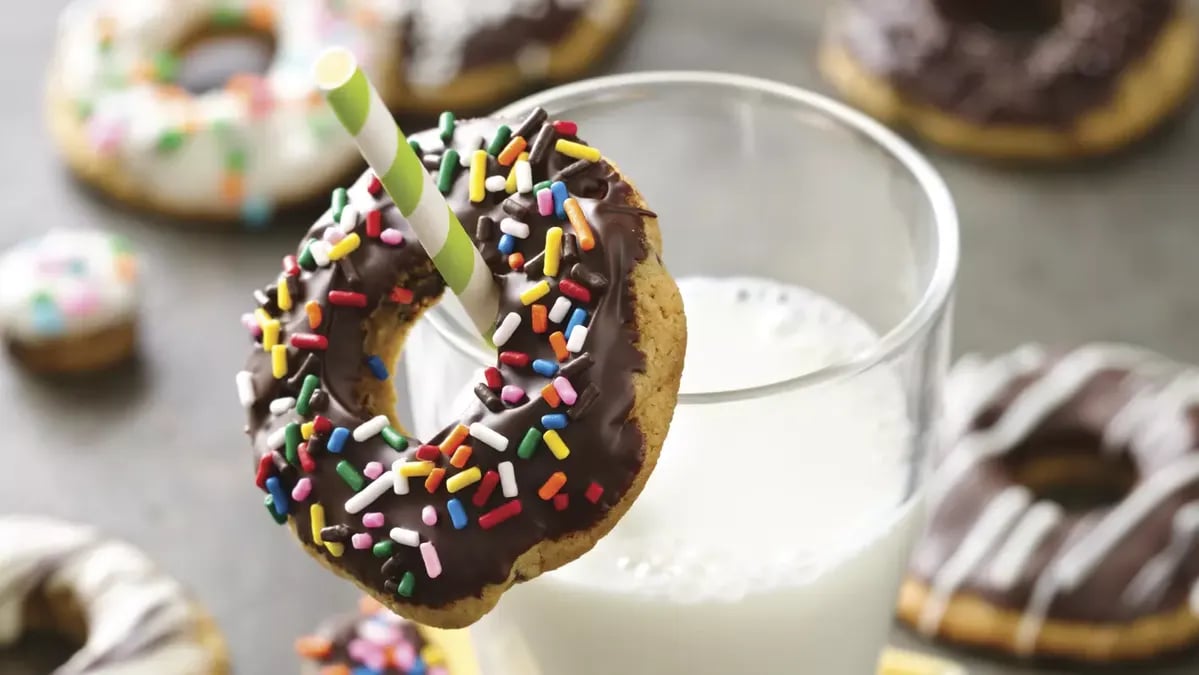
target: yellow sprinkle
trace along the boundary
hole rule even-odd
[[[485,188],[485,183],[487,171],[487,165],[488,153],[484,150],[476,150],[472,156],[470,168],[469,198],[472,203],[477,203],[482,201],[486,193]]]
[[[505,189],[508,194],[514,194],[517,190],[516,165],[515,162],[507,178]],[[527,161],[529,156],[527,152],[522,152],[518,157],[517,162],[522,161]]]
[[[278,340],[281,328],[280,322],[276,319],[269,319],[263,327],[263,350],[269,352],[278,344]]]
[[[553,277],[558,276],[560,262],[563,233],[562,228],[554,226],[548,229],[546,234],[545,247],[545,256],[543,264],[543,271],[546,276]]]
[[[322,318],[322,312],[320,304],[316,300],[311,300],[306,303],[305,307],[310,328],[315,329],[321,324]]]
[[[254,311],[254,315],[256,318],[260,327],[264,329],[267,323],[273,319],[263,308],[259,308]]]
[[[307,440],[311,438],[314,430],[314,422],[307,422],[301,425],[301,435],[303,440]]]
[[[550,286],[547,280],[542,280],[520,294],[520,299],[523,305],[527,306],[535,302],[548,294],[550,290]]]
[[[339,260],[359,248],[362,240],[356,232],[346,236],[331,248],[328,255],[329,259],[333,261]]]
[[[543,435],[543,440],[557,459],[562,460],[568,457],[571,452],[556,430],[551,430],[546,431]]]
[[[601,154],[598,149],[575,142],[563,139],[559,139],[555,145],[555,149],[560,153],[575,159],[582,159],[597,163],[601,158]]]
[[[398,471],[401,476],[408,477],[419,477],[428,476],[432,471],[434,467],[433,462],[423,461],[416,461],[412,462],[406,462],[398,467]]]
[[[323,542],[328,551],[335,557],[341,557],[344,553],[345,548],[343,543]]]
[[[443,651],[436,646],[431,644],[425,646],[421,651],[421,657],[427,666],[437,666],[445,664],[445,656]]]
[[[287,349],[285,345],[277,344],[271,348],[272,373],[275,379],[282,379],[288,374],[287,353]]]
[[[292,309],[293,303],[285,276],[281,277],[277,285],[277,303],[280,309],[284,311],[288,311]]]
[[[471,468],[461,472],[453,476],[446,481],[446,488],[451,493],[457,492],[464,488],[481,480],[482,476],[479,467],[471,467]]]
[[[313,503],[310,507],[310,513],[311,531],[313,542],[318,546],[325,543],[322,538],[321,531],[325,526],[325,513],[322,505],[318,503]]]

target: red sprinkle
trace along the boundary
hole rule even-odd
[[[367,236],[373,238],[378,238],[381,232],[382,214],[381,210],[373,210],[366,213],[366,226],[365,231]]]
[[[577,135],[578,129],[577,123],[572,121],[560,120],[556,120],[552,122],[553,129],[560,134],[566,136],[572,136]]]
[[[473,504],[478,507],[484,506],[498,484],[500,478],[498,473],[493,470],[489,470],[482,479],[479,487],[476,491],[473,497]]]
[[[291,346],[301,349],[314,350],[326,350],[328,346],[328,341],[327,337],[319,334],[301,333],[291,335],[290,342]]]
[[[416,451],[415,456],[418,460],[425,461],[434,461],[440,456],[441,452],[439,446],[426,444],[420,446]]]
[[[440,486],[444,478],[446,472],[444,468],[434,468],[425,480],[424,486],[429,493],[435,493]]]
[[[272,475],[274,467],[271,454],[268,453],[260,458],[255,481],[256,485],[262,490],[266,491],[266,480]]]
[[[563,279],[559,282],[558,287],[562,294],[581,302],[588,303],[591,301],[591,293],[587,288],[569,279]]]
[[[488,367],[484,372],[485,382],[490,389],[497,390],[501,389],[503,382],[502,376],[499,370],[494,367]]]
[[[511,351],[505,351],[499,353],[499,359],[501,363],[517,367],[523,367],[528,365],[530,361],[529,355],[523,352]]]
[[[564,492],[560,492],[554,496],[553,501],[554,508],[559,511],[564,511],[569,505],[569,494]]]
[[[414,294],[413,291],[397,286],[392,289],[389,297],[391,301],[400,304],[411,304],[414,298]]]
[[[308,443],[302,443],[297,447],[297,452],[302,470],[307,473],[315,472],[316,468],[316,464],[311,455],[308,449]]]
[[[313,420],[313,431],[318,434],[328,434],[332,432],[333,426],[331,422],[327,417],[320,415],[316,415]]]
[[[481,528],[486,530],[494,527],[515,516],[520,514],[522,510],[522,502],[518,499],[512,499],[512,500],[498,507],[479,517],[478,521]]]
[[[378,176],[372,173],[370,181],[367,188],[370,195],[378,197],[382,190],[382,184]]]
[[[598,483],[593,481],[589,486],[585,492],[584,495],[587,500],[594,504],[598,502],[604,491],[602,487]]]
[[[288,255],[283,258],[282,263],[283,271],[289,276],[299,276],[301,271],[296,256],[292,255]]]
[[[367,307],[367,298],[364,294],[350,291],[330,290],[328,293],[328,301],[335,306],[341,306],[363,308]]]

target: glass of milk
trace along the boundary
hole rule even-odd
[[[667,265],[682,289],[690,336],[678,407],[656,470],[642,495],[617,527],[581,559],[508,591],[495,610],[472,629],[484,675],[691,675],[739,673],[872,674],[886,641],[899,581],[922,516],[922,487],[949,349],[949,314],[958,254],[956,215],[945,185],[926,161],[895,135],[862,115],[824,97],[782,84],[732,75],[671,72],[606,77],[548,90],[499,111],[517,119],[534,106],[579,123],[581,136],[617,162],[659,215]],[[452,299],[432,311],[409,338],[406,371],[411,390],[422,392],[411,411],[417,435],[432,435],[465,405],[479,370],[492,361]]]

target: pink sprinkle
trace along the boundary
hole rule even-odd
[[[427,675],[449,675],[448,670],[441,666],[437,666],[432,668],[427,671]]]
[[[352,659],[359,661],[364,661],[369,653],[373,651],[378,651],[374,646],[364,640],[358,639],[352,639],[347,646],[347,652]]]
[[[380,648],[368,654],[362,661],[364,666],[373,671],[381,672],[386,668],[388,659],[385,650]]]
[[[340,228],[334,227],[330,227],[325,230],[322,239],[332,245],[337,243],[345,237],[345,233],[340,230]]]
[[[118,122],[93,117],[89,122],[87,132],[93,147],[100,155],[109,155],[114,153],[119,147],[125,136],[125,127]]]
[[[98,294],[93,290],[89,288],[79,290],[78,294],[64,298],[62,302],[63,309],[67,315],[79,317],[87,316],[98,308],[100,304],[100,300]]]
[[[547,188],[544,188],[537,193],[538,213],[543,216],[550,216],[553,212],[553,199],[551,191]]]
[[[520,387],[513,385],[505,385],[502,390],[501,395],[501,399],[505,402],[512,404],[520,402],[525,396],[525,391]]]
[[[397,246],[403,243],[404,239],[401,231],[394,228],[389,228],[380,233],[380,240],[389,245],[393,246]]]
[[[420,545],[420,550],[426,569],[429,579],[436,579],[440,574],[442,569],[438,554],[431,542],[425,542]]]
[[[362,521],[364,526],[370,528],[376,528],[381,527],[385,524],[384,515],[380,512],[369,512],[363,515]]]
[[[577,399],[577,394],[571,383],[566,379],[562,377],[556,377],[552,382],[554,387],[558,394],[561,401],[567,405],[574,405]]]
[[[362,550],[371,548],[373,541],[373,537],[368,533],[356,533],[351,538],[351,542],[354,549]]]
[[[422,510],[422,519],[423,523],[429,526],[432,526],[436,524],[438,520],[438,515],[436,509],[431,505],[426,505]]]
[[[291,495],[294,501],[304,501],[310,495],[312,488],[312,484],[310,478],[304,477],[299,479],[293,488]]]
[[[363,468],[363,474],[369,479],[373,480],[381,476],[384,471],[382,463],[375,461],[371,461]]]
[[[397,666],[402,670],[406,672],[410,671],[415,664],[416,656],[415,648],[410,642],[405,642],[393,648],[393,658]]]
[[[382,647],[388,647],[399,643],[403,638],[403,636],[398,628],[394,625],[389,624],[385,622],[372,620],[362,623],[358,628],[358,636],[365,640]]]
[[[258,322],[256,317],[253,314],[247,313],[241,316],[241,321],[244,327],[248,329],[253,337],[259,337],[262,333],[261,327]]]

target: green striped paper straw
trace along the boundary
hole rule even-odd
[[[317,84],[341,123],[354,138],[363,156],[419,238],[420,242],[451,289],[457,296],[480,333],[487,339],[493,333],[498,307],[498,289],[487,266],[455,214],[450,208],[375,89],[349,50],[338,46],[325,50],[318,58],[314,69]]]

